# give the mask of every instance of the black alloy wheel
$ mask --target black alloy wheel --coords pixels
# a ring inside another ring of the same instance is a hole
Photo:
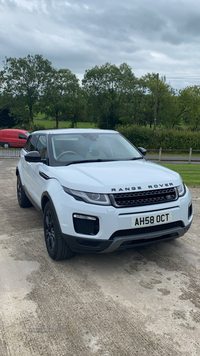
[[[48,201],[44,209],[44,233],[46,246],[50,257],[55,260],[61,260],[70,258],[73,254],[73,253],[66,242],[63,238],[56,213],[52,203]]]

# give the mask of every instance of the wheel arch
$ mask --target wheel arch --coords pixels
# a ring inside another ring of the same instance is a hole
[[[44,192],[43,193],[41,199],[41,204],[42,210],[44,213],[44,209],[47,202],[50,201],[53,205],[54,207],[54,205],[50,196],[48,192],[46,191]],[[55,207],[54,208],[55,210]]]
[[[55,212],[55,213],[59,227],[61,232],[62,232],[61,225],[60,227],[60,222],[58,216],[55,206],[51,197],[47,191],[43,192],[41,200],[41,205],[43,213],[44,215],[44,210],[47,203],[50,202],[52,205]]]
[[[49,191],[44,191],[46,192],[43,192],[41,199],[41,205],[43,213],[44,213],[45,205],[48,203],[46,202],[50,202],[52,205],[55,211],[58,221],[59,223],[59,221],[56,210],[55,206],[51,197],[49,193],[47,192]]]
[[[19,160],[18,165],[17,163],[15,174],[16,172],[16,176],[20,176],[20,178],[22,182],[23,186],[24,185],[23,178],[23,172],[21,160]]]

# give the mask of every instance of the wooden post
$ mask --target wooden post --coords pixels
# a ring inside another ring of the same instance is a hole
[[[192,152],[192,148],[190,148],[189,157],[189,163],[191,163]]]
[[[159,162],[161,162],[161,160],[162,148],[160,146],[159,153]]]

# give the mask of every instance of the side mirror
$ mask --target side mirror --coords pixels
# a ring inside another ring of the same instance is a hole
[[[38,151],[32,151],[28,153],[24,156],[26,161],[29,162],[40,162],[44,161],[42,160],[40,155]]]
[[[147,150],[142,147],[138,147],[138,149],[143,156],[145,156],[147,152]]]

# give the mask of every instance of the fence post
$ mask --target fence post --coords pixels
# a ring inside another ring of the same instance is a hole
[[[159,153],[159,162],[161,162],[161,160],[162,148],[160,146]]]
[[[190,148],[189,155],[189,163],[191,163],[192,152],[192,148]]]

